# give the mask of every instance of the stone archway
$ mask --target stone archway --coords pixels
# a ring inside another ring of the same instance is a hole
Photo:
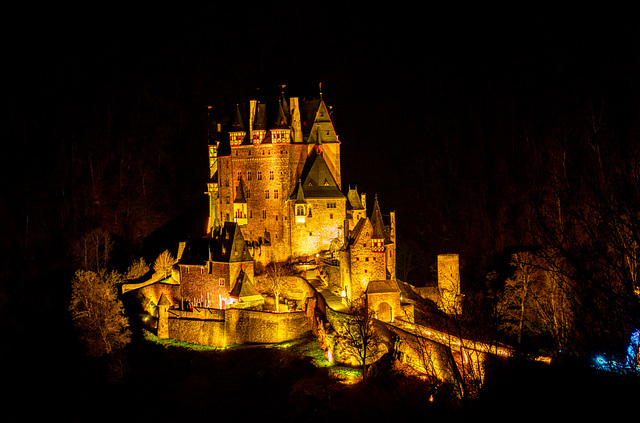
[[[377,319],[386,322],[392,322],[393,320],[393,309],[388,303],[383,301],[379,303],[376,309],[376,315]]]

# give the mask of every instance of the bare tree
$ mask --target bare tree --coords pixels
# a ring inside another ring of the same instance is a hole
[[[122,275],[115,271],[108,272],[104,270],[97,272],[86,270],[78,270],[72,282],[72,296],[69,308],[76,329],[82,342],[86,348],[88,355],[98,357],[105,354],[110,355],[130,342],[130,334],[128,318],[124,314],[122,302],[117,298],[117,285],[123,281]]]
[[[350,302],[348,314],[344,314],[342,319],[339,322],[339,328],[336,328],[339,336],[345,341],[352,355],[358,359],[362,366],[363,372],[363,379],[366,379],[367,371],[366,363],[368,359],[378,352],[379,347],[382,341],[379,333],[374,326],[375,314],[368,306],[366,301]]]
[[[177,261],[167,249],[159,255],[154,263],[153,268],[156,273],[162,274],[165,278],[170,275],[173,267]]]
[[[266,272],[267,276],[266,285],[267,291],[271,293],[275,298],[276,313],[280,311],[279,304],[281,295],[286,287],[286,276],[290,276],[292,272],[289,266],[285,263],[270,262],[266,267]]]
[[[143,276],[150,270],[149,266],[142,257],[139,259],[134,261],[128,269],[124,276],[124,279],[129,280],[133,280]]]
[[[86,270],[91,270],[98,272],[108,267],[110,261],[114,243],[110,234],[102,229],[99,228],[85,234],[79,239],[74,242],[72,246],[72,252],[75,264],[79,267]]]

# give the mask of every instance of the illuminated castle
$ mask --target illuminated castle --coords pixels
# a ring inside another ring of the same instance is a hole
[[[358,298],[365,292],[369,281],[393,280],[395,276],[395,214],[391,212],[389,224],[385,226],[376,197],[371,217],[367,217],[365,196],[350,187],[344,195],[341,177],[340,142],[335,130],[330,111],[320,95],[318,100],[301,100],[295,97],[287,99],[283,95],[271,104],[251,100],[246,109],[236,105],[235,117],[227,131],[219,124],[208,145],[210,176],[207,192],[209,199],[209,216],[208,233],[212,236],[223,223],[235,222],[239,227],[255,262],[265,265],[273,261],[306,260],[319,255],[340,261],[340,281],[336,283],[347,298]]]
[[[248,342],[280,342],[296,338],[315,325],[316,303],[330,297],[332,305],[345,312],[349,303],[363,299],[379,320],[393,323],[398,317],[413,322],[413,303],[402,300],[401,283],[396,278],[396,219],[394,211],[384,216],[375,195],[372,210],[368,212],[366,195],[355,188],[341,186],[340,142],[335,130],[331,114],[320,93],[320,99],[302,100],[281,96],[270,104],[251,99],[246,108],[236,105],[235,118],[226,125],[217,122],[208,143],[209,175],[206,194],[209,198],[209,215],[206,236],[181,242],[171,276],[156,273],[147,281],[123,285],[123,292],[137,291],[151,312],[158,315],[158,335],[204,345],[223,346]],[[457,256],[452,256],[443,263],[438,288],[432,292],[420,292],[449,313],[459,311],[459,284]],[[267,303],[269,276],[264,267],[277,262],[288,262],[298,269],[310,270],[309,279],[291,275],[286,294],[288,313],[279,312],[279,297],[275,297],[275,307]]]

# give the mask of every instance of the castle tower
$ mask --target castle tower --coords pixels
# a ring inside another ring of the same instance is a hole
[[[459,258],[459,254],[442,254],[437,256],[438,280],[439,299],[438,304],[443,311],[449,314],[457,314],[461,312],[461,296],[460,285]]]
[[[247,203],[244,190],[242,178],[240,178],[238,182],[238,186],[236,188],[236,193],[235,198],[233,204],[234,220],[238,225],[243,226],[247,224]]]
[[[212,137],[211,130],[211,119],[210,114],[211,106],[207,106],[207,112],[208,134],[207,133],[208,145],[209,171],[209,179],[207,183],[207,192],[204,193],[209,196],[209,219],[207,225],[207,234],[211,234],[213,230],[219,223],[218,218],[218,200],[219,196],[218,175],[218,151],[222,127],[221,123],[217,122],[215,136]]]
[[[166,295],[162,294],[159,300],[158,305],[158,325],[157,334],[158,338],[165,339],[169,338],[168,312],[168,310],[171,305],[171,303]]]
[[[287,100],[283,93],[272,101],[251,100],[244,106],[236,104],[235,117],[228,133],[228,139],[216,146],[217,186],[211,185],[210,228],[214,227],[216,217],[220,223],[234,221],[240,225],[246,241],[256,247],[252,251],[270,251],[267,255],[253,257],[264,264],[267,256],[279,261],[329,250],[331,245],[341,244],[348,229],[346,223],[346,198],[341,191],[340,158],[340,143],[332,122],[330,110],[322,100],[300,100],[294,96]]]

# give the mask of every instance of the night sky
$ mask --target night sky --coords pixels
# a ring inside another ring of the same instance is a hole
[[[53,6],[38,10],[16,9],[3,30],[4,74],[1,90],[6,172],[2,179],[3,225],[19,244],[43,231],[45,241],[56,242],[58,222],[53,216],[73,195],[62,180],[88,181],[87,155],[97,160],[117,150],[119,140],[127,139],[137,148],[148,144],[160,149],[158,163],[172,162],[170,211],[158,226],[200,201],[206,175],[206,106],[211,105],[216,116],[230,115],[236,102],[279,93],[279,84],[287,84],[285,95],[316,98],[320,81],[325,101],[333,108],[335,126],[342,142],[343,185],[357,185],[360,191],[379,195],[383,210],[397,209],[400,223],[413,220],[412,210],[440,201],[440,190],[468,195],[463,188],[473,180],[491,186],[495,178],[491,160],[507,151],[515,151],[523,139],[561,114],[572,114],[577,104],[602,100],[624,120],[636,113],[639,33],[626,12],[542,10],[461,10],[431,7],[332,6],[320,1],[288,8],[265,3],[257,7],[209,6],[191,9],[177,8],[82,10]],[[426,172],[442,162],[446,155],[455,168]],[[441,228],[421,235],[441,239]],[[426,185],[440,187],[418,194],[416,187]],[[91,224],[74,220],[76,233]],[[520,156],[502,158],[516,167]],[[437,247],[460,250],[459,242]],[[80,171],[70,172],[72,156]],[[10,238],[2,246],[10,248],[15,240]],[[25,216],[30,216],[29,236]],[[158,133],[164,144],[158,147]]]

